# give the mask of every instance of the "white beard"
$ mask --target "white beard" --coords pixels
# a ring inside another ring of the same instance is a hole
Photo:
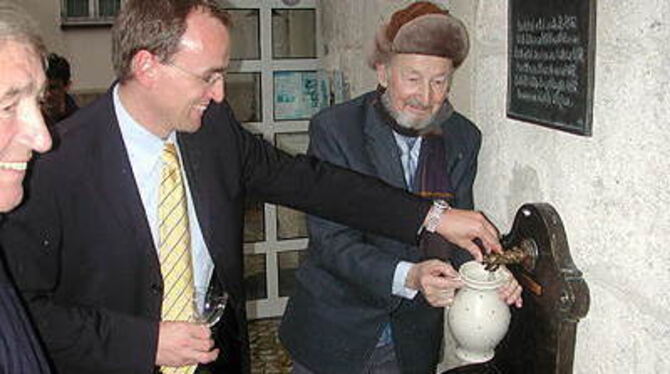
[[[391,116],[399,125],[405,128],[418,131],[424,129],[434,123],[435,114],[431,114],[428,118],[418,119],[407,114],[396,110],[393,106],[391,102],[390,96],[386,90],[381,96],[381,100],[382,104]]]

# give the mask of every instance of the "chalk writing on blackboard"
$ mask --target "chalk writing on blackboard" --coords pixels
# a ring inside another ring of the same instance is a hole
[[[514,62],[512,75],[513,79],[512,85],[518,100],[555,106],[560,109],[571,108],[575,105],[576,101],[575,95],[579,93],[579,77],[577,72],[579,65],[584,62],[586,52],[582,46],[575,16],[559,15],[558,16],[529,18],[517,20],[516,28],[517,32],[513,49],[513,58]]]
[[[591,133],[594,72],[595,40],[595,0],[509,0],[508,62],[507,113],[508,117],[514,118],[587,136]]]

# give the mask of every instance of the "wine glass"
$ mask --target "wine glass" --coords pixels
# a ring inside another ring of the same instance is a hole
[[[193,317],[194,322],[197,323],[204,324],[211,328],[220,320],[224,312],[228,298],[228,293],[221,291],[217,292],[212,290],[212,287],[195,287],[193,300],[195,313]]]

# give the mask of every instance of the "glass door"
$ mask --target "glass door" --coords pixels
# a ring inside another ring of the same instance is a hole
[[[223,2],[232,16],[232,60],[226,84],[227,98],[238,118],[248,130],[290,153],[305,153],[308,142],[308,119],[328,103],[328,87],[318,70],[320,43],[317,0],[235,0]],[[295,272],[308,244],[304,214],[285,207],[261,203],[250,195],[246,204],[245,225],[245,281],[248,301],[247,308],[249,319],[281,316],[293,286]]]

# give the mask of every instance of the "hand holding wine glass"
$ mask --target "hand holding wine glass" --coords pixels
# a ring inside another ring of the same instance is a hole
[[[211,328],[218,322],[223,315],[228,298],[228,294],[223,291],[216,292],[210,287],[196,287],[194,291],[194,295],[193,299],[195,312],[193,319],[195,323],[204,324]]]

